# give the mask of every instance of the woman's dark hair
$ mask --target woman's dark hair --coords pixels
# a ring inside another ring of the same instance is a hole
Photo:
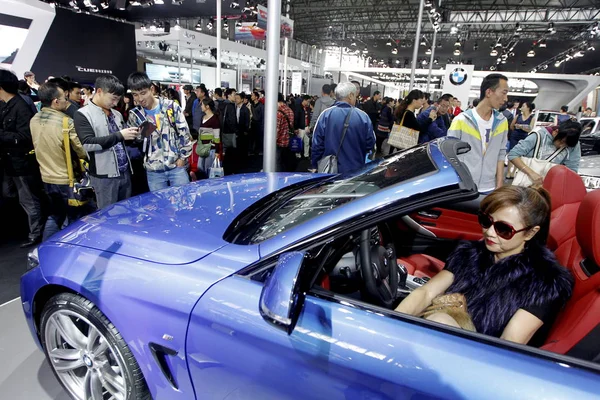
[[[170,100],[177,101],[181,105],[179,93],[174,89],[173,88],[169,88],[166,90],[168,99]]]
[[[215,103],[212,99],[208,98],[204,98],[201,103],[205,105],[204,106],[209,108],[213,114],[216,113],[215,108]]]
[[[499,87],[500,80],[508,81],[508,78],[502,74],[494,73],[495,74],[490,74],[486,76],[483,80],[481,84],[480,91],[480,100],[483,100],[486,96],[486,92],[488,89],[495,90]]]
[[[152,82],[149,78],[146,73],[140,72],[135,72],[130,74],[127,80],[127,85],[129,90],[134,91],[139,91],[151,88]]]
[[[50,82],[46,82],[39,87],[38,93],[38,97],[44,107],[50,107],[54,99],[58,99],[60,95],[59,89],[61,89],[57,83]],[[66,96],[66,93],[63,89],[63,91]]]
[[[535,109],[535,104],[533,102],[529,101],[524,101],[521,105],[526,104],[529,109],[532,114]]]
[[[401,101],[395,112],[395,119],[398,124],[401,121],[405,111],[410,104],[415,100],[423,99],[425,97],[424,93],[420,90],[414,89]]]
[[[130,109],[134,107],[134,102],[133,95],[130,93],[125,93],[123,97],[123,98],[127,98],[129,99],[129,103],[124,105],[126,109]]]
[[[547,240],[549,232],[551,207],[551,200],[549,192],[545,190],[542,186],[532,187],[510,186],[502,186],[484,198],[480,204],[480,211],[487,214],[492,214],[501,209],[513,206],[519,210],[524,227],[531,228],[539,225],[540,231],[534,236],[534,240],[541,244],[545,244]]]
[[[387,106],[388,105],[394,101],[392,98],[388,97],[384,97],[382,101],[383,106]]]
[[[102,75],[96,79],[94,86],[95,86],[96,90],[101,89],[103,93],[107,93],[118,96],[122,96],[125,92],[124,87],[122,83],[116,76],[110,75]]]
[[[569,119],[561,123],[558,127],[558,134],[554,138],[553,142],[559,141],[566,138],[566,143],[568,147],[575,147],[579,140],[581,133],[582,129],[582,125],[578,122]]]

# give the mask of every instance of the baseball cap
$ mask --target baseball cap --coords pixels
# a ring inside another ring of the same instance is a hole
[[[35,75],[34,73],[30,71],[26,71],[24,74],[24,77],[34,76]]]

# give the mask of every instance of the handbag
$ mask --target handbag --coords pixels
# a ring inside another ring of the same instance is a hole
[[[462,329],[476,332],[476,329],[468,312],[466,299],[462,293],[453,293],[438,296],[433,300],[431,305],[424,310],[419,317],[426,318],[432,314],[441,313],[445,313],[452,317]]]
[[[539,158],[539,154],[541,145],[541,133],[535,130],[536,138],[536,144],[534,150],[533,157],[521,157],[521,159],[527,167],[528,167],[544,178],[552,167],[557,165],[550,162],[557,157],[565,148],[558,149],[544,160]],[[511,185],[527,187],[531,186],[533,183],[527,174],[521,170],[517,170]]]
[[[210,179],[215,178],[219,178],[224,176],[224,172],[221,163],[219,159],[219,155],[217,153],[210,168],[209,169],[209,177]]]
[[[325,157],[318,161],[317,168],[318,172],[321,173],[334,174],[338,173],[338,156],[345,138],[349,125],[351,116],[354,110],[354,107],[352,107],[346,118],[344,122],[344,126],[339,146],[337,151],[335,155],[329,155]]]
[[[403,126],[403,124],[406,113],[411,111],[405,111],[405,112],[399,125],[395,124],[392,128],[388,141],[388,144],[392,147],[399,149],[406,149],[417,145],[420,131],[416,130]]]
[[[88,203],[89,199],[93,196],[93,189],[87,168],[87,162],[83,160],[80,160],[80,179],[76,181],[72,162],[70,141],[69,132],[69,117],[63,117],[63,139],[65,151],[68,176],[69,180],[68,201],[68,205],[75,207],[83,206]]]
[[[205,158],[209,156],[212,148],[212,144],[210,143],[206,144],[198,143],[196,147],[196,154],[200,157]]]

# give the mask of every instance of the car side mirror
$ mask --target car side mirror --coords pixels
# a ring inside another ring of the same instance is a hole
[[[300,286],[301,282],[299,277],[305,254],[304,252],[292,252],[282,254],[279,258],[277,264],[270,275],[267,279],[261,293],[259,305],[259,310],[263,318],[277,327],[291,334],[296,323],[303,303],[304,297],[301,291]]]

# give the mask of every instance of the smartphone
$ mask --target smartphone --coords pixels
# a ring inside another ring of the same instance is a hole
[[[146,120],[139,126],[141,137],[146,138],[150,137],[152,133],[156,130],[156,126],[150,121]]]

